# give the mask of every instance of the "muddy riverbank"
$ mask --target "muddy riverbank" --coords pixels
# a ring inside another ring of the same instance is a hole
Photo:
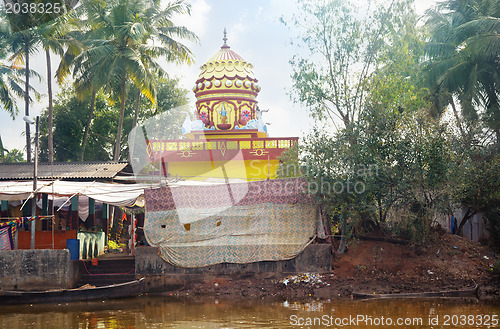
[[[237,297],[281,300],[286,299],[318,298],[322,299],[337,298],[351,298],[354,291],[372,294],[430,292],[456,290],[467,290],[479,285],[478,297],[482,299],[500,299],[499,281],[490,272],[499,256],[487,247],[454,235],[442,234],[432,243],[422,248],[414,248],[410,246],[381,241],[361,240],[355,241],[349,245],[348,253],[338,256],[333,256],[333,270],[323,273],[303,273],[296,276],[281,277],[268,275],[226,276],[198,282],[193,282],[181,288],[164,293],[166,295],[188,297],[233,298]]]

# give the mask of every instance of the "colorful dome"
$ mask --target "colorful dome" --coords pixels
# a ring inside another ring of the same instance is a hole
[[[226,130],[235,129],[245,129],[248,121],[257,119],[256,111],[257,109],[257,103],[256,98],[260,88],[257,83],[259,81],[255,78],[252,70],[253,66],[232,50],[227,44],[226,32],[224,30],[224,44],[216,54],[210,58],[208,62],[201,67],[201,72],[193,89],[197,100],[196,104],[199,117],[205,125],[206,129]]]

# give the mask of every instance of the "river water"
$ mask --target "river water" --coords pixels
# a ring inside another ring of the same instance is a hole
[[[287,301],[273,302],[241,300],[218,300],[174,299],[169,297],[146,296],[132,299],[80,303],[14,306],[0,306],[0,328],[10,329],[31,328],[178,328],[228,329],[238,328],[500,328],[500,303],[486,303],[473,300],[428,299],[424,300],[368,300],[364,301],[342,300],[311,301],[296,303]]]

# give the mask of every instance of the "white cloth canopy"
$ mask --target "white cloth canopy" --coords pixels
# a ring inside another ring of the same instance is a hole
[[[79,182],[61,181],[58,180],[54,181],[38,181],[37,186],[37,193],[53,194],[54,195],[71,197],[76,195],[88,197],[101,202],[116,206],[144,206],[144,202],[142,196],[145,189],[153,187],[152,185],[144,184],[121,184],[93,182]],[[23,200],[32,197],[33,185],[32,181],[2,181],[0,184],[0,200],[10,201],[19,200]]]
[[[78,215],[81,220],[85,222],[88,217],[89,213],[89,198],[84,195],[78,195]],[[57,209],[61,208],[65,210],[69,210],[70,206],[71,206],[70,197],[66,196],[65,197],[49,195],[48,199],[53,202],[53,206]],[[36,204],[38,208],[42,209],[43,203],[41,199],[39,198]],[[102,203],[96,200],[95,205],[102,205]],[[9,203],[12,204],[12,202]]]

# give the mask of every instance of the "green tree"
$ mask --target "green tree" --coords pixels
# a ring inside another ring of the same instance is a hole
[[[16,117],[19,111],[16,102],[16,97],[21,97],[24,95],[24,91],[22,87],[23,82],[20,76],[24,74],[24,70],[9,66],[4,64],[0,62],[0,102],[5,110],[8,112],[13,119]]]
[[[360,9],[358,2],[338,0],[321,2],[314,2],[299,0],[301,14],[294,17],[291,24],[299,31],[299,46],[305,49],[305,53],[294,57],[291,62],[293,68],[292,81],[293,79],[294,100],[307,106],[314,118],[321,120],[326,119],[335,127],[340,119],[343,127],[348,127],[355,121],[358,114],[364,106],[367,93],[367,84],[371,76],[380,64],[379,58],[382,50],[387,46],[386,34],[398,32],[401,19],[405,17],[410,7],[410,1],[401,0],[385,3],[367,2],[367,8]]]
[[[436,90],[441,106],[451,105],[460,129],[465,138],[464,128],[474,129],[475,123],[480,120],[495,133],[497,142],[500,142],[500,63],[498,54],[500,53],[500,0],[448,0],[442,2],[434,9],[427,11],[427,19],[426,24],[430,32],[430,38],[426,46],[427,54],[429,59],[426,65],[431,86]],[[464,121],[459,118],[455,98],[459,101]]]
[[[3,143],[0,135],[0,159],[3,163],[5,156],[5,152],[8,152],[8,150],[3,147]]]
[[[52,93],[50,82],[51,81],[50,66],[50,55],[47,49],[56,50],[55,43],[48,44],[50,34],[52,39],[56,31],[52,28],[50,33],[45,26],[49,25],[54,26],[51,21],[64,14],[69,6],[69,0],[68,4],[60,0],[51,0],[52,8],[51,13],[47,12],[36,11],[28,14],[7,13],[3,10],[1,15],[2,22],[0,25],[0,53],[7,52],[11,54],[10,60],[14,61],[14,67],[24,63],[24,88],[25,116],[29,116],[29,109],[31,100],[30,95],[32,88],[30,84],[30,78],[33,74],[30,68],[30,56],[35,53],[42,42],[44,47],[47,51],[47,63],[49,87],[49,101],[51,101]],[[31,140],[30,125],[26,123],[26,143],[27,161],[31,162]],[[30,4],[30,1],[19,1],[20,4]]]
[[[14,67],[24,63],[24,70],[25,74],[24,79],[24,89],[25,117],[30,115],[29,107],[30,109],[30,79],[31,75],[30,62],[30,55],[34,52],[37,41],[36,35],[31,30],[27,30],[15,32],[12,31],[10,26],[1,26],[8,29],[1,31],[2,46],[4,51],[10,52],[12,54],[10,60],[14,61]],[[25,125],[26,147],[26,157],[28,162],[31,162],[31,158],[32,154],[31,149],[31,139],[30,126],[27,122]]]
[[[301,168],[301,162],[299,157],[300,149],[298,142],[291,147],[285,151],[278,157],[279,165],[277,171],[277,177],[279,178],[298,177],[302,177],[304,173],[303,172],[303,168]]]
[[[86,102],[80,101],[74,97],[71,88],[63,88],[62,92],[56,96],[53,109],[53,117],[54,129],[53,133],[54,153],[54,161],[78,161],[79,142],[81,138],[81,133],[85,116],[86,106]],[[41,116],[40,123],[40,161],[48,161],[49,157],[48,150],[48,111],[44,111]],[[105,111],[106,102],[102,102],[102,110]],[[115,118],[108,118],[112,120]],[[108,158],[102,159],[107,160]]]
[[[22,162],[24,161],[23,157],[22,152],[16,149],[14,149],[11,151],[9,151],[3,147],[3,143],[0,135],[0,163],[9,163]]]
[[[423,55],[425,34],[418,26],[416,16],[409,1],[392,1],[389,6],[372,8],[366,16],[356,14],[351,3],[338,1],[316,4],[302,2],[307,18],[301,24],[306,31],[301,44],[311,51],[309,58],[293,59],[296,100],[306,104],[316,119],[329,118],[334,125],[336,115],[343,124],[332,134],[327,125],[324,129],[317,128],[306,140],[301,150],[305,173],[313,187],[312,191],[327,217],[334,220],[331,227],[340,229],[344,238],[368,229],[392,229],[399,223],[411,223],[406,227],[397,226],[402,236],[416,241],[426,235],[429,229],[433,212],[438,210],[446,199],[445,187],[448,169],[447,132],[439,124],[440,113],[434,108],[420,68],[421,59]],[[395,212],[403,209],[406,221],[395,221]],[[338,252],[344,251],[347,241],[343,238]]]
[[[452,196],[450,208],[462,207],[466,210],[459,222],[458,234],[472,216],[481,212],[488,222],[493,237],[500,236],[498,197],[500,182],[498,175],[498,157],[500,141],[500,110],[499,106],[500,86],[500,0],[448,0],[441,3],[434,9],[428,11],[426,24],[430,32],[430,38],[426,46],[428,61],[425,66],[430,84],[434,89],[437,101],[442,108],[450,104],[461,133],[456,138],[453,149],[453,164],[455,179],[450,182]]]
[[[492,235],[496,237],[500,236],[500,223],[497,216],[500,212],[500,155],[495,145],[482,148],[468,148],[455,150],[454,172],[457,179],[451,186],[453,190],[454,201],[466,209],[464,216],[459,222],[459,226],[457,230],[457,234],[461,234],[463,227],[471,217],[478,213],[482,213],[490,225]],[[470,153],[465,157],[464,153]]]
[[[418,27],[416,14],[409,12],[399,25],[404,27],[396,33],[390,33],[387,37],[391,45],[383,49],[380,57],[381,65],[373,74],[368,84],[368,91],[365,108],[361,112],[361,117],[356,127],[358,143],[352,150],[357,154],[352,157],[361,163],[377,169],[377,174],[364,182],[372,200],[371,215],[378,228],[387,224],[388,217],[395,206],[406,211],[407,215],[415,214],[406,223],[413,223],[406,230],[413,230],[413,237],[426,235],[426,231],[430,228],[432,211],[442,211],[447,198],[446,188],[448,167],[447,162],[450,156],[448,150],[448,130],[438,125],[442,113],[434,106],[430,92],[425,83],[425,74],[419,69],[424,52],[425,33]]]
[[[110,104],[108,96],[102,91],[98,92],[93,105],[91,105],[92,99],[79,99],[73,87],[69,86],[57,96],[54,106],[54,153],[55,161],[79,161],[80,159],[82,137],[89,113],[92,107],[94,108],[94,116],[89,131],[88,145],[85,151],[84,161],[108,161],[113,159],[113,150],[118,119],[117,104]],[[168,113],[172,108],[187,104],[187,91],[178,87],[178,80],[167,80],[158,87],[157,97],[159,106],[153,106],[149,100],[141,98],[138,114],[138,122],[141,123],[145,120],[161,113]],[[48,160],[47,147],[47,131],[48,115],[46,110],[41,117],[41,151],[40,158],[42,162]],[[128,133],[132,129],[133,119],[132,114],[134,113],[136,104],[134,102],[136,96],[130,92],[125,110],[124,132]],[[180,131],[182,115],[173,113],[169,116],[172,120],[171,125]],[[127,138],[125,133],[121,140],[124,145]],[[123,154],[127,156],[127,148]]]
[[[11,151],[7,152],[3,161],[5,163],[14,163],[25,162],[22,151],[21,151],[17,149],[12,149]]]
[[[14,42],[17,40],[12,35],[9,22],[3,15],[0,11],[0,59],[2,60],[0,63],[0,103],[14,120],[19,111],[16,102],[16,97],[23,97],[28,96],[30,103],[32,100],[26,92],[26,84],[22,77],[26,77],[27,73],[31,77],[36,77],[40,80],[40,76],[34,71],[23,68],[16,62],[9,64],[6,58],[10,55],[9,51],[13,49],[11,46],[10,42]],[[30,85],[28,85],[28,90],[34,94],[37,98],[41,95]]]
[[[386,107],[364,109],[351,131],[343,130],[330,137],[323,132],[317,131],[308,137],[304,146],[305,173],[314,188],[311,191],[327,216],[340,220],[337,224],[348,237],[353,234],[375,229],[392,233],[416,243],[426,242],[431,225],[433,215],[444,210],[448,200],[448,183],[450,168],[450,145],[447,138],[447,131],[435,120],[429,120],[427,109],[401,112],[396,105],[394,110]],[[351,146],[348,141],[355,135],[356,144]]]
[[[53,162],[53,156],[54,152],[53,145],[53,101],[52,80],[53,78],[51,62],[51,52],[61,57],[64,55],[64,46],[72,41],[66,35],[74,25],[69,22],[66,16],[61,16],[49,22],[37,27],[37,32],[40,36],[41,45],[45,52],[47,75],[48,111],[48,152],[49,156],[48,158],[49,162]],[[73,49],[70,46],[69,49]]]
[[[176,37],[195,40],[194,34],[183,27],[175,26],[171,20],[172,15],[189,13],[189,7],[181,1],[170,3],[165,9],[161,9],[158,1],[136,0],[119,0],[108,2],[91,1],[83,6],[93,27],[90,33],[91,38],[85,40],[83,52],[75,58],[75,65],[74,74],[80,84],[89,86],[88,90],[97,89],[101,86],[116,100],[120,103],[120,107],[113,159],[117,161],[120,157],[125,106],[129,87],[126,81],[131,80],[143,95],[154,103],[156,95],[156,83],[157,77],[166,76],[164,71],[156,61],[156,57],[163,56],[169,61],[186,62],[191,62],[191,52],[182,44],[174,39]],[[159,41],[160,45],[151,44],[155,38]]]

